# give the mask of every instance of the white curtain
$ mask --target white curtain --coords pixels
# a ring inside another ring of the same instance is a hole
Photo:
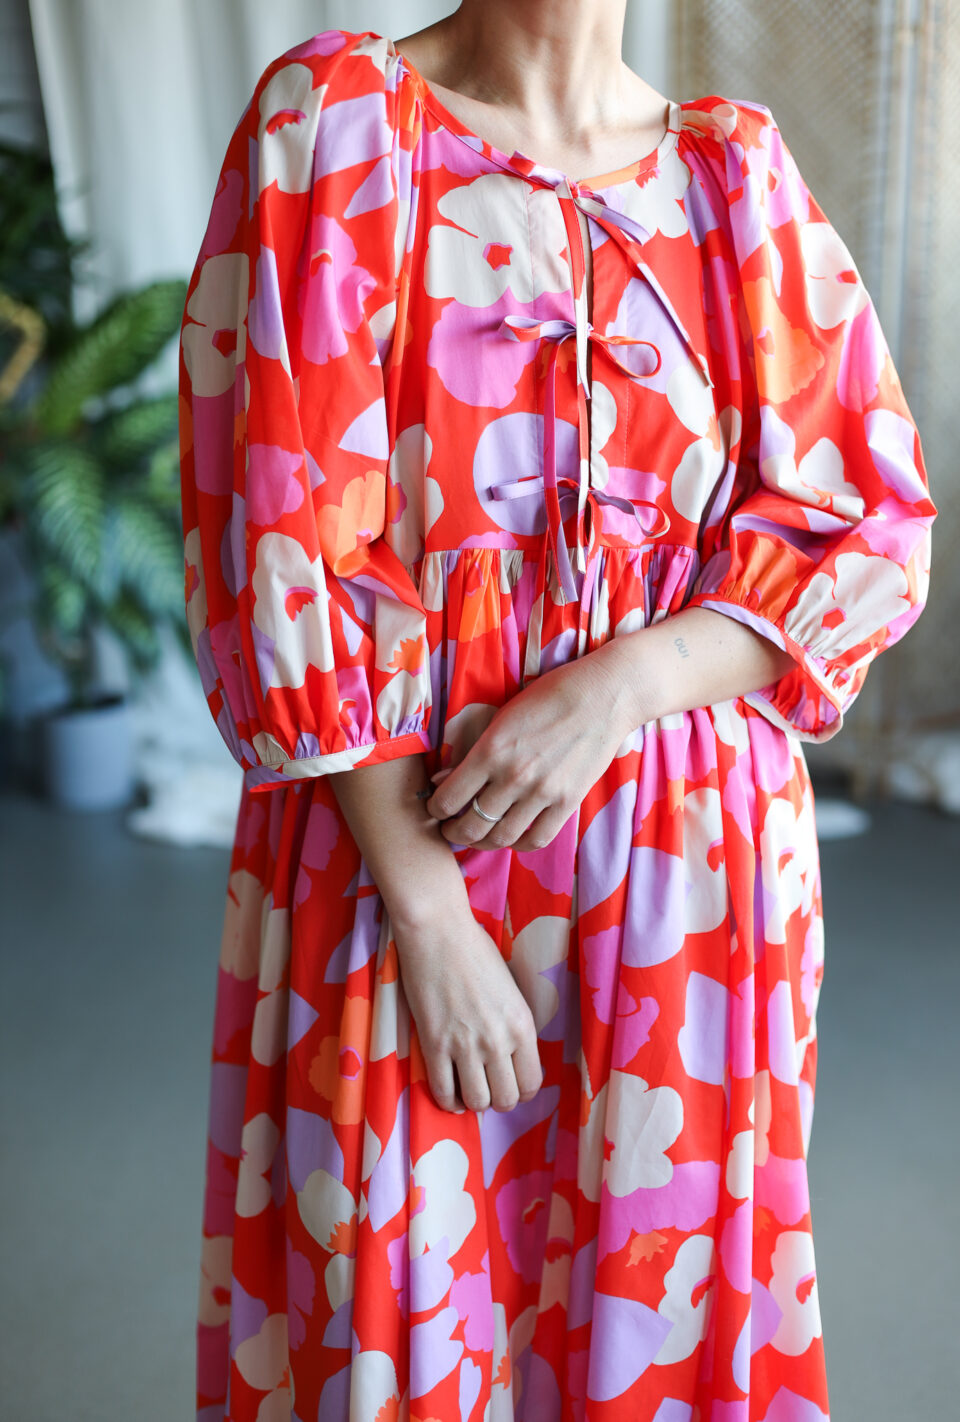
[[[91,289],[80,293],[79,302],[91,310],[115,289],[155,277],[188,273],[197,253],[228,138],[263,68],[285,49],[329,26],[371,30],[397,38],[430,24],[457,7],[443,0],[366,0],[363,5],[340,0],[198,0],[29,0],[44,108],[65,226],[95,239]],[[626,55],[657,88],[665,86],[668,0],[629,6]]]
[[[955,0],[790,0],[774,5],[752,0],[675,0],[677,88],[682,99],[712,92],[763,101],[772,109],[817,199],[846,240],[874,298],[908,399],[919,426],[939,517],[934,528],[930,598],[916,628],[877,662],[841,736],[806,751],[811,765],[849,770],[860,788],[935,802],[960,814],[960,666],[956,634],[960,565],[954,553],[960,534],[960,480],[955,452],[956,373],[960,362],[960,268],[957,243],[960,152],[954,136],[954,112],[960,85],[960,4]]]

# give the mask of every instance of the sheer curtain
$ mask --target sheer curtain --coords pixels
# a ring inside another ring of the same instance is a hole
[[[950,0],[788,0],[776,5],[749,0],[677,0],[674,16],[675,85],[679,99],[710,93],[758,100],[770,106],[814,195],[848,244],[877,306],[907,396],[920,427],[939,519],[935,528],[930,600],[915,629],[876,663],[843,734],[824,746],[809,747],[809,762],[852,769],[859,786],[928,799],[960,813],[960,668],[955,629],[960,586],[960,562],[952,553],[960,538],[960,480],[955,451],[956,370],[960,367],[960,273],[955,236],[960,222],[960,153],[954,137],[954,105],[960,89],[960,6]]]
[[[183,274],[190,269],[198,249],[227,140],[263,67],[286,48],[330,25],[399,36],[428,25],[457,7],[439,0],[365,0],[364,5],[338,0],[160,0],[134,4],[120,0],[29,0],[45,116],[66,226],[94,237],[93,283],[79,300],[93,308],[116,288],[158,276]],[[642,0],[627,7],[626,56],[657,88],[668,84],[667,39],[670,0]]]

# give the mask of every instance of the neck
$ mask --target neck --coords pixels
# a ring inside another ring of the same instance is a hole
[[[435,29],[445,31],[438,55],[445,71],[438,83],[486,103],[497,104],[535,121],[538,128],[572,135],[596,128],[615,127],[629,107],[624,79],[627,72],[621,57],[626,0],[461,0],[459,8]]]

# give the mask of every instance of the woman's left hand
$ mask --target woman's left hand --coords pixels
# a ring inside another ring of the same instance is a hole
[[[499,709],[461,762],[448,773],[426,802],[427,814],[441,821],[441,834],[451,843],[493,849],[511,846],[518,850],[535,850],[549,844],[611,762],[620,744],[635,727],[630,720],[637,703],[628,693],[621,662],[603,657],[605,644],[584,657],[544,672]],[[486,814],[500,817],[495,825],[485,820],[470,807],[474,795]]]

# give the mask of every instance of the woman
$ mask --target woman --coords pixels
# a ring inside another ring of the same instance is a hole
[[[464,0],[452,16],[406,39],[328,29],[268,65],[230,142],[183,318],[182,455],[188,615],[211,713],[245,774],[230,877],[216,1010],[199,1328],[198,1418],[211,1422],[557,1419],[809,1420],[829,1415],[807,1181],[823,956],[814,807],[801,744],[836,734],[874,656],[906,632],[926,597],[932,516],[920,444],[867,293],[844,245],[808,192],[767,108],[717,97],[668,102],[620,62],[624,0]]]

